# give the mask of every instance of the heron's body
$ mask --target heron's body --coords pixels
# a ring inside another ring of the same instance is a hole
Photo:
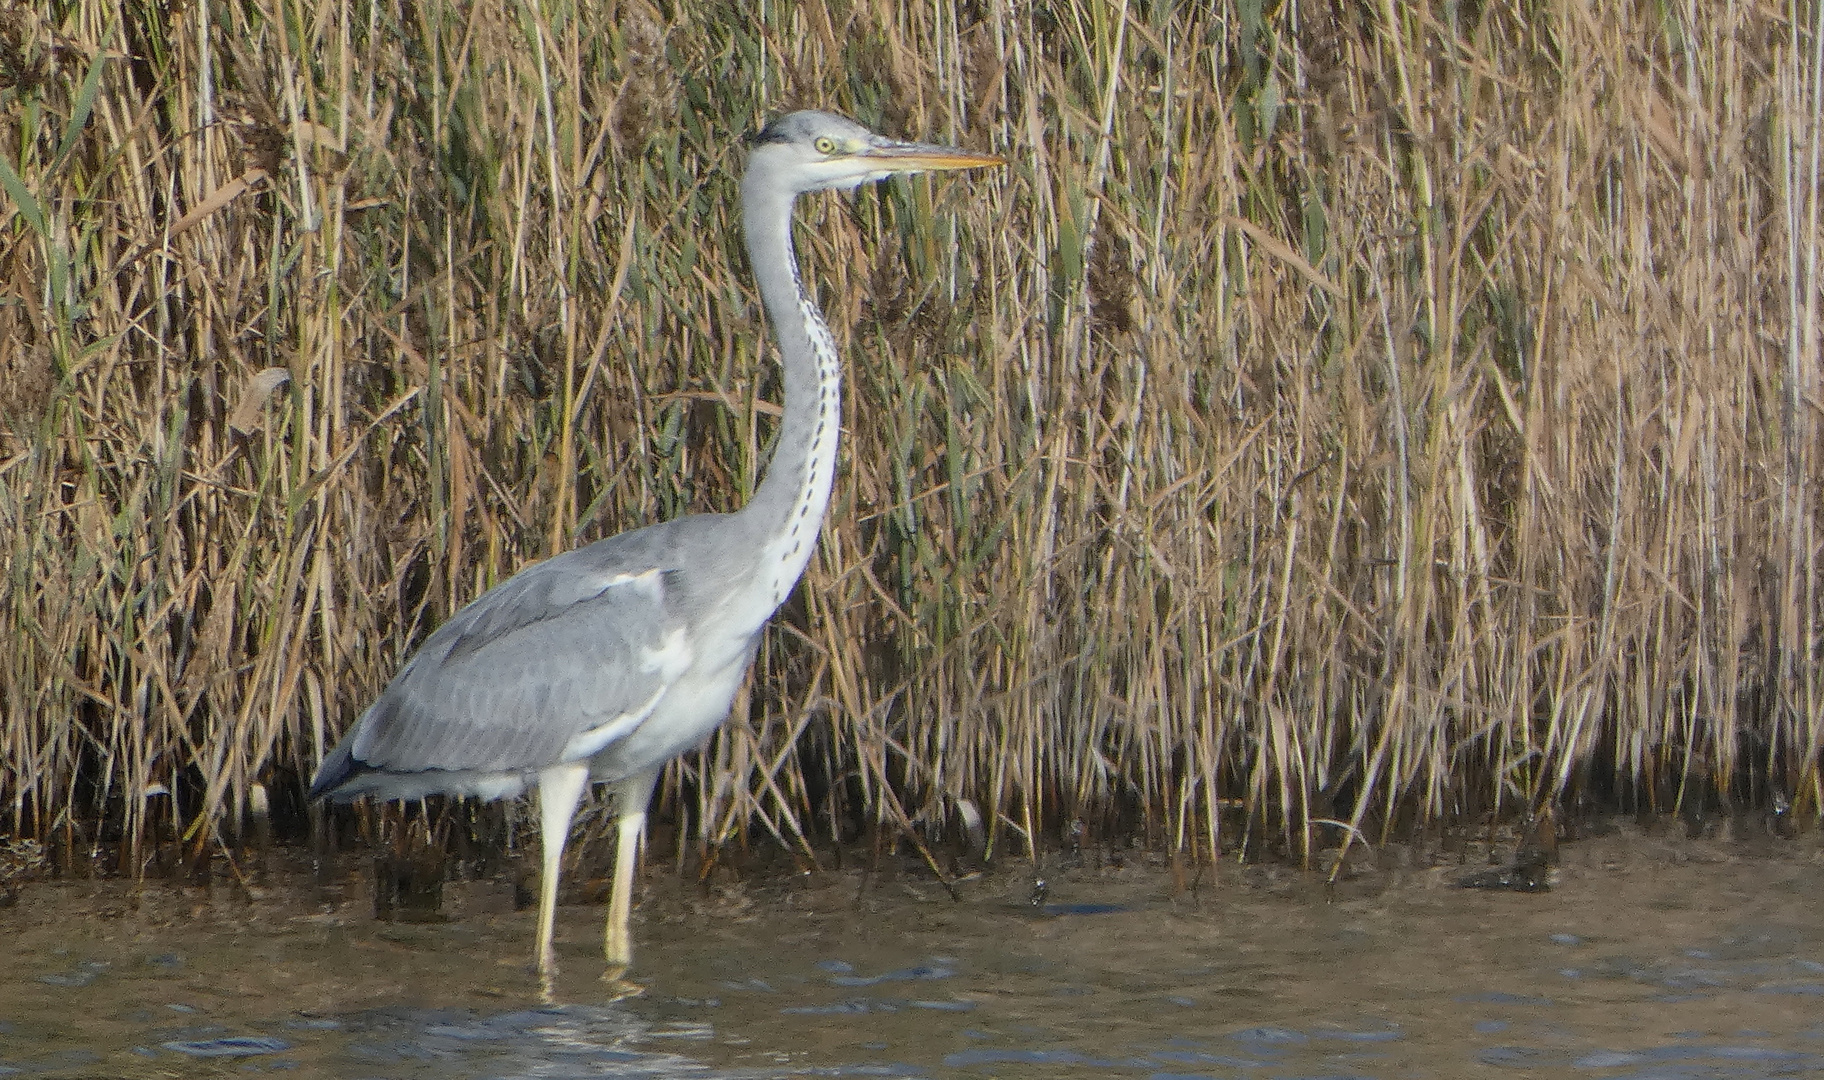
[[[341,797],[415,798],[433,794],[507,798],[537,784],[538,771],[553,764],[588,760],[594,780],[622,782],[696,744],[719,724],[746,668],[769,611],[750,596],[752,584],[714,571],[716,542],[737,526],[734,516],[706,515],[676,519],[593,543],[527,568],[460,611],[426,640],[320,769],[316,785]],[[536,726],[516,724],[513,718],[533,715],[550,719]],[[709,638],[702,630],[712,622],[728,629]]]
[[[623,969],[631,960],[628,931],[633,863],[653,782],[664,763],[703,741],[726,717],[765,624],[796,583],[813,552],[833,481],[840,421],[840,364],[830,333],[800,283],[791,243],[791,213],[796,194],[916,171],[998,164],[997,157],[881,138],[832,113],[800,112],[778,119],[758,135],[741,191],[748,253],[784,360],[785,405],[777,451],[754,498],[737,513],[689,516],[623,533],[533,565],[471,603],[429,637],[318,769],[310,794],[344,800],[366,793],[388,799],[455,793],[495,800],[540,787],[544,856],[537,952],[541,972],[553,968],[551,944],[559,860],[575,809],[589,780],[613,784],[620,835],[605,949],[611,965]]]

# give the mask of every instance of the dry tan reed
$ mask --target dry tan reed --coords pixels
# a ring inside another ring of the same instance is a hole
[[[0,787],[13,833],[120,837],[136,870],[144,837],[230,838],[257,783],[285,801],[430,626],[528,561],[643,521],[740,504],[764,460],[777,386],[731,212],[738,133],[788,105],[834,106],[891,131],[1004,151],[1016,164],[1001,179],[905,183],[806,209],[803,253],[850,362],[848,452],[821,553],[766,647],[734,724],[670,776],[664,799],[707,845],[760,825],[795,844],[903,818],[940,831],[980,808],[997,850],[1024,850],[1061,822],[1138,823],[1151,841],[1207,852],[1281,845],[1293,854],[1422,822],[1539,812],[1571,799],[1666,809],[1727,796],[1820,809],[1819,565],[1819,9],[1796,4],[1324,3],[1177,5],[1095,0],[1020,5],[273,0],[119,6],[58,0],[1,12],[0,419]]]

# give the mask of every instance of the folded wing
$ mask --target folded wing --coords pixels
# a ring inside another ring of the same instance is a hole
[[[325,763],[312,786],[313,795],[329,793],[361,773],[417,774],[438,771],[460,774],[519,774],[588,757],[638,729],[693,660],[687,633],[668,596],[672,572],[644,561],[630,565],[599,548],[584,548],[532,566],[470,604],[428,638]]]

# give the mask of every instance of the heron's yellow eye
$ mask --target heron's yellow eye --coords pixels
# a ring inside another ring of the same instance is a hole
[[[830,137],[825,136],[814,139],[813,145],[817,152],[826,155],[830,155],[836,152],[837,146],[835,140]]]

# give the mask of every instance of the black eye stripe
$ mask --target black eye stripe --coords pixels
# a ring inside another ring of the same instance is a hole
[[[788,142],[791,138],[785,131],[782,124],[778,122],[768,124],[760,130],[749,134],[746,139],[750,145]]]

